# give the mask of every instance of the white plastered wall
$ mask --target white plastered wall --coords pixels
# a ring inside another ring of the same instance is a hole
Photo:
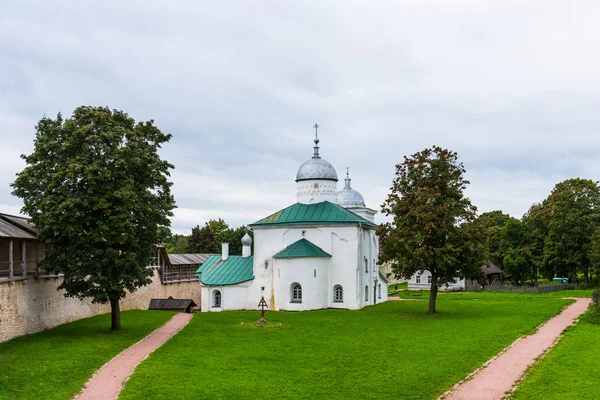
[[[429,278],[432,274],[428,271],[422,271],[414,274],[408,281],[408,289],[422,289],[429,290],[431,286],[431,283],[429,283]],[[449,290],[461,288],[461,290],[465,288],[465,279],[458,279],[452,284],[444,285],[440,287],[440,290]],[[417,282],[417,276],[420,276],[420,283]]]
[[[326,201],[336,203],[337,195],[337,182],[330,180],[304,180],[297,182],[297,202],[304,204],[311,204]]]

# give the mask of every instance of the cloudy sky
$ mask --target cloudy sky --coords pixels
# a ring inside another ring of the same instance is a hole
[[[174,231],[182,232],[219,216],[234,226],[252,222],[295,202],[295,173],[300,164],[312,155],[313,124],[320,124],[321,155],[336,167],[341,178],[345,167],[350,165],[353,187],[362,193],[369,207],[377,209],[386,197],[397,164],[406,156],[434,144],[457,150],[471,183],[467,193],[480,212],[499,209],[519,218],[532,203],[545,198],[556,183],[570,177],[600,178],[600,134],[600,1],[445,1],[201,1],[45,1],[22,1],[0,4],[0,212],[18,213],[22,202],[10,194],[14,175],[25,166],[19,154],[32,152],[35,123],[45,115],[54,117],[59,111],[68,116],[79,105],[101,105],[124,110],[137,120],[153,119],[160,129],[173,135],[162,154],[176,166],[172,176],[178,208],[172,221]]]

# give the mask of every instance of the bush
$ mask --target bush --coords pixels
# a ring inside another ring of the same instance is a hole
[[[592,298],[590,322],[598,324],[600,324],[600,288],[596,288],[593,292],[592,294]]]

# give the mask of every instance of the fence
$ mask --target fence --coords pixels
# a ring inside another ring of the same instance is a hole
[[[574,284],[562,284],[543,286],[533,287],[535,286],[524,286],[502,285],[489,285],[484,288],[484,290],[492,292],[504,292],[527,293],[545,293],[564,290],[571,290],[577,288],[577,284],[573,283]]]
[[[162,284],[166,283],[185,282],[194,281],[198,280],[197,275],[196,277],[195,273],[199,265],[192,265],[188,266],[166,266],[160,269],[160,275]]]

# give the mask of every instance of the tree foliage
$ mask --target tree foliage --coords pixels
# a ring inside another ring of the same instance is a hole
[[[597,182],[587,179],[576,178],[567,180],[557,184],[547,200],[546,205],[549,214],[547,235],[544,245],[544,263],[558,276],[568,277],[572,280],[577,280],[577,272],[583,273],[587,284],[590,266],[589,254],[591,249],[593,236],[600,224],[600,189]]]
[[[502,237],[505,224],[511,217],[499,210],[494,210],[496,211],[487,212],[480,215],[477,219],[477,223],[479,223],[484,231],[485,243],[489,260],[499,267],[501,269],[503,269],[503,263],[504,255],[501,248]]]
[[[429,307],[429,313],[436,313],[436,301],[438,288],[443,285],[452,283],[458,278],[477,274],[485,258],[483,242],[483,233],[480,225],[474,223],[476,216],[476,209],[463,193],[469,183],[464,177],[465,169],[458,159],[457,153],[435,146],[408,157],[404,157],[404,161],[396,166],[396,174],[392,182],[391,191],[382,206],[382,212],[387,216],[393,216],[393,222],[382,225],[378,230],[382,247],[381,262],[391,261],[394,272],[397,277],[408,278],[417,272],[428,270],[432,277]]]
[[[48,250],[43,265],[46,270],[65,275],[59,289],[65,289],[68,296],[79,298],[90,298],[97,303],[111,302],[112,329],[120,329],[119,299],[150,282],[151,270],[147,268],[155,245],[161,238],[160,226],[167,226],[175,204],[170,190],[169,171],[174,166],[160,158],[158,151],[162,144],[168,142],[172,135],[162,133],[151,121],[137,123],[124,112],[101,107],[81,107],[75,110],[71,118],[64,120],[59,113],[56,119],[42,118],[38,124],[33,153],[23,157],[27,165],[13,183],[13,194],[23,199],[23,212],[30,216]]]

